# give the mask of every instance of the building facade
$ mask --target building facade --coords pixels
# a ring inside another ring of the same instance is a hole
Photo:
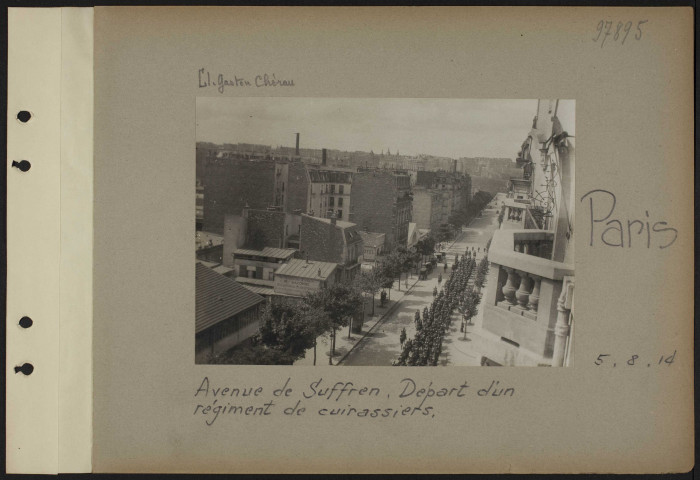
[[[360,230],[385,234],[385,251],[391,251],[400,246],[406,247],[408,236],[408,225],[412,219],[412,202],[410,178],[407,174],[395,173],[390,171],[370,170],[354,174],[351,198],[351,206],[350,221],[356,224]]]
[[[248,284],[266,286],[272,288],[274,285],[274,277],[277,270],[298,252],[293,249],[284,249],[266,247],[260,250],[240,249],[235,250],[233,256],[233,268],[237,281],[242,284]]]
[[[275,294],[285,295],[300,298],[309,293],[315,292],[322,288],[328,287],[336,282],[338,277],[337,273],[338,269],[337,264],[333,263],[308,260],[292,259],[279,268],[275,275],[274,288]]]
[[[557,117],[558,101],[541,100],[530,132],[517,159],[523,170],[521,181],[511,182],[513,187],[504,203],[504,220],[500,229],[495,232],[488,255],[490,263],[486,292],[482,302],[484,310],[483,328],[501,338],[501,351],[498,358],[486,359],[500,364],[564,366],[571,364],[573,347],[572,336],[574,325],[574,238],[572,228],[574,220],[574,180],[575,152],[573,138],[569,136]]]
[[[258,158],[240,155],[221,155],[205,160],[201,181],[204,193],[203,204],[203,230],[221,234],[224,228],[224,221],[227,214],[240,215],[245,208],[264,210],[270,208],[275,208],[282,212],[299,214],[305,211],[307,203],[308,187],[308,179],[303,162],[294,160],[267,158]]]
[[[195,301],[195,362],[199,364],[208,362],[209,358],[226,351],[247,339],[257,332],[259,325],[259,318],[264,301],[262,297],[250,291],[231,279],[215,272],[197,261],[195,275],[196,292]]]
[[[308,206],[304,211],[310,215],[322,218],[330,218],[333,214],[338,220],[349,221],[352,184],[352,173],[348,172],[308,168]]]
[[[375,264],[383,254],[385,242],[385,234],[382,233],[368,232],[359,231],[363,244],[362,263]]]
[[[301,219],[300,258],[336,264],[338,268],[338,280],[349,281],[356,275],[360,267],[359,260],[363,252],[363,243],[362,238],[355,224],[332,218],[328,219],[315,217],[303,214]]]
[[[432,204],[437,207],[440,225],[448,224],[450,216],[457,211],[466,209],[471,199],[471,176],[454,171],[417,171],[416,191],[423,190],[433,192],[437,197],[437,202]],[[431,228],[425,226],[424,220],[419,228]],[[428,202],[424,197],[422,201],[424,204]]]
[[[242,248],[259,251],[267,247],[278,249],[290,249],[299,250],[299,237],[301,226],[301,215],[286,213],[278,209],[266,209],[262,210],[244,208],[240,214],[227,214],[225,217],[223,241],[223,264],[228,267],[233,268],[234,264],[234,255],[236,250]]]
[[[441,224],[442,214],[442,196],[435,190],[421,186],[415,186],[413,189],[413,210],[412,219],[417,225],[419,229],[427,229],[436,232]]]

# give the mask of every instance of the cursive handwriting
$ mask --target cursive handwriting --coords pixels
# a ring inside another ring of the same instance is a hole
[[[595,189],[588,192],[581,197],[581,202],[588,201],[587,215],[590,226],[590,239],[589,246],[593,246],[597,238],[601,244],[613,247],[633,247],[644,246],[649,249],[654,245],[662,249],[669,247],[675,242],[678,236],[678,230],[668,225],[666,221],[661,220],[651,223],[648,209],[644,211],[644,218],[640,219],[618,218],[612,218],[617,204],[617,197],[613,192],[601,189]]]
[[[278,78],[275,73],[270,74],[266,73],[256,75],[248,78],[235,75],[227,77],[220,73],[213,75],[203,67],[198,70],[198,88],[207,88],[214,87],[222,95],[227,87],[243,88],[248,87],[295,87],[294,79],[288,79]]]

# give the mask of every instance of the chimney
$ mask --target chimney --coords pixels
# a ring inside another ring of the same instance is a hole
[[[327,162],[327,150],[328,149],[324,148],[322,150],[322,161],[321,165],[324,166],[326,166]]]
[[[300,137],[300,133],[296,133],[296,142],[295,155],[298,156],[300,155],[299,148]]]

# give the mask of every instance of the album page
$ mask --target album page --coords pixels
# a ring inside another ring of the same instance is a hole
[[[94,472],[301,473],[654,473],[687,471],[693,467],[693,17],[691,8],[284,8],[199,8],[97,7],[94,12],[93,464]]]

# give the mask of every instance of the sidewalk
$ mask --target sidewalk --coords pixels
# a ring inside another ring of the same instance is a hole
[[[379,293],[375,299],[375,314],[371,317],[371,298],[366,298],[365,317],[362,328],[362,333],[352,333],[348,339],[348,327],[344,327],[336,332],[335,353],[333,365],[341,363],[354,347],[386,317],[392,313],[400,304],[406,294],[412,290],[418,281],[418,276],[414,274],[408,281],[408,291],[405,287],[406,279],[403,275],[401,282],[401,291],[398,290],[396,281],[390,292],[391,300],[387,301],[384,307],[380,307]],[[329,365],[328,361],[330,346],[330,334],[326,333],[317,337],[317,351],[316,366]],[[304,357],[296,361],[293,365],[306,365],[313,366],[313,348],[307,350]]]
[[[414,317],[416,310],[422,311],[424,307],[428,307],[433,300],[432,294],[434,287],[438,286],[438,278],[441,274],[444,280],[449,277],[449,270],[447,274],[441,267],[432,271],[426,280],[414,281],[412,287],[401,298],[394,307],[389,309],[373,327],[365,332],[361,341],[357,342],[344,358],[340,360],[338,364],[353,366],[371,365],[376,366],[389,366],[400,354],[401,345],[399,340],[402,328],[406,330],[407,338],[415,337],[415,326]]]

